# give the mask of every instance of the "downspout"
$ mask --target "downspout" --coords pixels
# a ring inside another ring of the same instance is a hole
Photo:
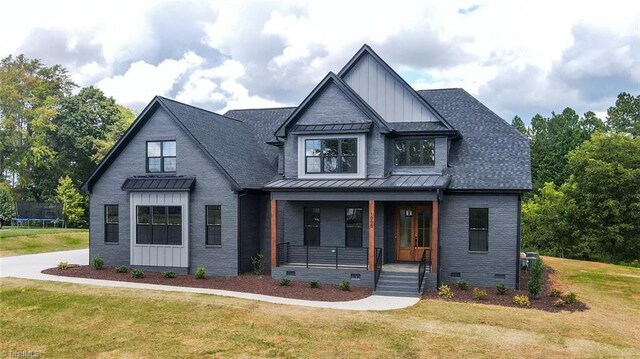
[[[517,219],[517,231],[516,266],[516,289],[519,290],[520,288],[520,263],[521,241],[521,202],[522,196],[520,193],[518,196]]]
[[[241,263],[242,239],[242,229],[241,231],[242,226],[241,222],[242,208],[242,198],[246,195],[248,191],[247,189],[242,189],[244,190],[239,191],[237,197],[237,202],[238,200],[237,207],[237,272],[239,276],[241,273],[241,269],[242,261]]]
[[[441,247],[440,243],[441,239],[441,198],[441,189],[436,189],[436,200],[438,203],[438,222],[437,235],[438,239],[437,248],[437,261],[436,282],[438,288],[440,285],[440,269],[442,265],[441,258]]]

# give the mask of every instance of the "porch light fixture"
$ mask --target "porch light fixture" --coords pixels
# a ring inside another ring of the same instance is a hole
[[[412,217],[413,213],[412,209],[406,209],[405,212],[405,216],[408,217]]]

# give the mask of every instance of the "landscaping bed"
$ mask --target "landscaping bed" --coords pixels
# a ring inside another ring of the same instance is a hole
[[[544,285],[541,293],[537,299],[532,297],[527,290],[527,284],[531,273],[525,271],[521,271],[521,290],[507,289],[504,295],[498,295],[495,287],[491,288],[479,288],[486,291],[486,297],[482,299],[476,299],[474,296],[474,287],[470,286],[466,289],[461,289],[455,284],[448,284],[454,297],[446,299],[439,295],[438,291],[428,291],[423,295],[422,299],[436,299],[456,302],[489,304],[522,308],[523,307],[542,310],[550,312],[571,311],[584,311],[589,307],[578,300],[571,304],[566,303],[561,306],[553,305],[562,298],[555,296],[551,296],[553,289],[564,295],[569,293],[563,285],[558,281],[552,268],[546,266],[544,269]],[[513,298],[517,295],[529,297],[530,306],[524,306],[514,303]]]
[[[207,276],[203,279],[199,279],[192,275],[184,275],[176,274],[174,278],[165,278],[161,272],[144,271],[144,278],[133,278],[130,273],[117,273],[114,267],[105,267],[99,270],[87,265],[82,266],[70,264],[67,269],[51,268],[41,271],[45,274],[73,277],[121,281],[140,283],[165,285],[226,290],[267,295],[287,298],[333,302],[340,301],[347,301],[361,299],[371,295],[372,290],[368,288],[356,287],[352,286],[350,290],[346,291],[335,285],[320,283],[319,288],[310,288],[309,282],[291,281],[289,286],[282,286],[268,275],[260,276],[253,274],[245,274],[238,276],[229,277]]]

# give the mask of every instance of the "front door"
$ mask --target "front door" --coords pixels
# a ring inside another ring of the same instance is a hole
[[[420,261],[422,254],[425,249],[429,249],[430,242],[431,211],[429,206],[398,206],[396,214],[396,259],[399,261]]]

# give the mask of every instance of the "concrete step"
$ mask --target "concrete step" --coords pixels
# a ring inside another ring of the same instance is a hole
[[[375,295],[389,296],[406,297],[419,297],[420,295],[421,294],[416,291],[418,290],[410,291],[403,291],[385,290],[378,289],[372,293]]]
[[[378,288],[405,288],[413,290],[417,290],[417,283],[395,283],[383,282],[379,281],[377,285]]]
[[[395,280],[381,279],[378,281],[378,285],[383,285],[404,286],[408,286],[417,287],[419,281],[415,280],[408,281],[400,280]]]
[[[381,280],[382,278],[391,279],[396,279],[400,280],[405,279],[413,279],[417,280],[419,275],[415,274],[406,274],[386,273],[382,272],[380,276]]]

